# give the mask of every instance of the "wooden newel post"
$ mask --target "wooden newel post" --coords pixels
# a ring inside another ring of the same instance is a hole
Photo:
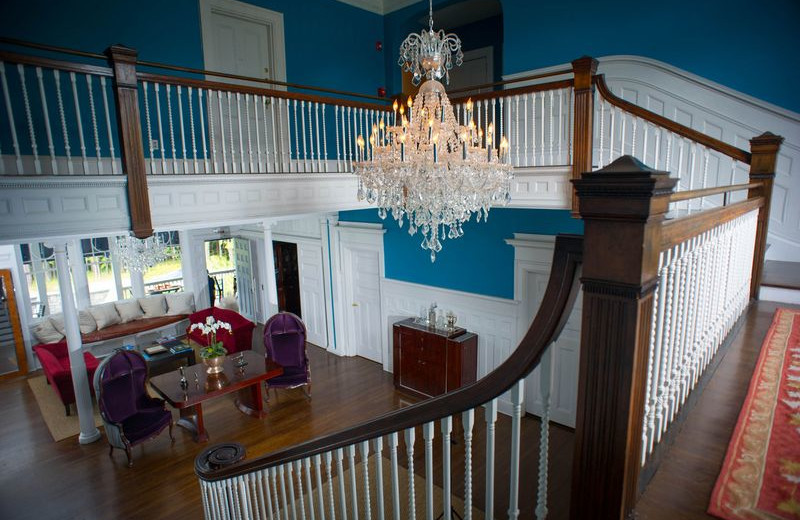
[[[642,429],[653,296],[657,283],[662,221],[668,209],[668,198],[677,182],[665,172],[652,170],[630,156],[623,156],[603,169],[583,174],[581,180],[573,180],[580,202],[580,214],[584,221],[583,306],[578,404],[571,502],[571,519],[624,519],[631,510],[636,500],[642,438]]]
[[[749,179],[751,183],[760,182],[762,187],[750,189],[748,193],[748,198],[763,196],[765,204],[759,209],[751,282],[750,298],[757,298],[761,284],[763,272],[771,202],[777,157],[780,146],[784,139],[769,132],[767,132],[750,140],[751,148],[751,158]]]
[[[122,163],[123,169],[127,176],[129,210],[131,223],[131,230],[137,238],[145,238],[153,235],[146,172],[146,166],[143,151],[144,150],[140,119],[136,71],[137,51],[120,45],[110,47],[106,52],[114,72],[114,86]]]
[[[594,99],[594,87],[593,80],[598,64],[597,60],[590,57],[585,56],[572,62],[574,81],[574,107],[572,179],[577,180],[581,178],[581,173],[592,171],[592,163]],[[572,217],[579,218],[579,200],[573,188],[572,201]]]

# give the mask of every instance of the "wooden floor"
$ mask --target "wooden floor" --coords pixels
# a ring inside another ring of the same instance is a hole
[[[745,323],[691,412],[661,465],[639,501],[636,511],[639,520],[714,519],[706,512],[712,491],[723,462],[762,344],[777,307],[798,307],[770,302],[758,302],[750,308]]]
[[[134,468],[126,468],[124,453],[117,450],[111,459],[105,440],[81,447],[75,438],[53,443],[24,377],[0,382],[0,510],[0,518],[27,519],[70,518],[93,519],[120,518],[187,519],[202,518],[199,488],[193,472],[194,457],[207,446],[194,443],[188,433],[176,427],[176,442],[171,445],[167,434],[133,449]],[[346,427],[413,402],[413,398],[395,392],[391,376],[376,364],[360,358],[339,358],[313,346],[309,351],[313,373],[313,400],[307,401],[300,390],[270,393],[269,416],[261,421],[240,414],[226,396],[210,403],[203,409],[210,442],[238,441],[246,446],[249,458]],[[745,324],[683,428],[666,460],[642,497],[636,512],[641,519],[708,518],[704,513],[760,347],[776,305],[762,302],[752,307]],[[567,518],[572,460],[572,432],[561,427],[551,428],[549,518]],[[536,497],[538,421],[529,417],[523,421],[523,459],[521,465],[521,518],[531,518]],[[476,506],[483,508],[484,418],[478,412],[475,423],[475,475],[473,483]],[[498,478],[496,517],[506,518],[508,481]],[[454,493],[462,495],[463,483],[461,470],[453,469]],[[507,465],[508,452],[498,441],[498,465]],[[455,469],[463,455],[463,441],[453,446]],[[498,423],[498,437],[503,439],[510,422],[502,416]],[[423,473],[422,450],[418,448],[414,469]],[[422,434],[417,432],[417,445],[421,446]],[[454,434],[461,427],[454,423]],[[434,480],[441,479],[438,469]]]

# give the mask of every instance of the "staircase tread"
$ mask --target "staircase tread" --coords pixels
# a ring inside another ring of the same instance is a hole
[[[762,285],[766,286],[800,290],[800,262],[796,262],[769,260],[765,262],[762,281]]]

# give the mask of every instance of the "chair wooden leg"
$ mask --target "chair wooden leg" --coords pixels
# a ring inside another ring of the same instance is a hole
[[[133,465],[132,455],[130,446],[126,446],[125,449],[128,462],[128,467],[132,467]]]
[[[171,420],[169,426],[169,435],[171,439],[171,443],[174,444],[175,440],[174,436],[173,435],[173,425],[174,421]]]
[[[65,403],[65,408],[66,416],[70,416],[70,405],[66,404]]]
[[[304,392],[308,400],[311,400],[311,385],[309,382],[304,388]]]
[[[112,457],[113,455],[113,451],[114,447],[113,445],[109,443],[109,457]]]

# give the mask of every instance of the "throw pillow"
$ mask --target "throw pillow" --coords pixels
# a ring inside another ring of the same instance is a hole
[[[167,311],[167,315],[174,315],[189,314],[195,311],[193,292],[182,292],[180,293],[165,294],[168,309]]]
[[[143,318],[150,318],[164,316],[167,310],[166,297],[162,294],[154,295],[138,299],[138,303],[143,311]]]
[[[87,310],[80,310],[79,313],[79,327],[81,334],[87,334],[92,332],[97,329],[97,324],[94,318],[91,313]]]
[[[65,336],[65,327],[64,318],[62,313],[58,313],[51,315],[47,318],[58,333]]]
[[[122,323],[127,323],[142,318],[143,314],[142,310],[137,300],[133,299],[130,300],[118,301],[114,304],[119,315]]]
[[[97,329],[100,329],[122,322],[114,303],[107,303],[93,306],[88,309],[89,311],[95,319],[97,324]]]
[[[39,343],[45,344],[58,342],[64,339],[64,335],[57,330],[49,319],[45,318],[33,329],[33,333]]]

